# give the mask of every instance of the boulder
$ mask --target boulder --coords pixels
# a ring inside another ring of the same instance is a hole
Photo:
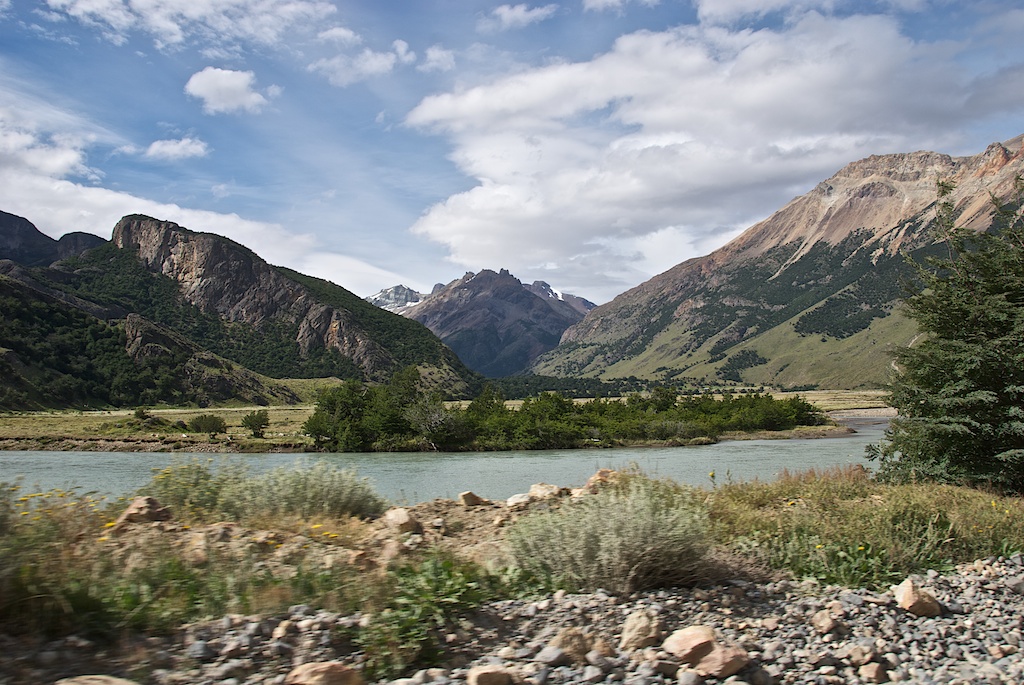
[[[364,685],[364,679],[358,671],[340,662],[305,663],[291,670],[285,678],[285,685]]]
[[[126,529],[129,524],[159,521],[166,521],[172,518],[171,513],[167,508],[162,506],[155,498],[147,496],[140,496],[133,499],[125,511],[118,517],[113,528],[113,532],[118,533]]]
[[[725,679],[735,674],[744,668],[751,661],[748,653],[741,647],[733,645],[723,645],[716,643],[711,650],[706,654],[694,665],[694,669],[698,674],[719,679]]]
[[[471,491],[466,491],[458,494],[458,500],[462,505],[467,507],[474,506],[479,506],[487,503],[487,501]]]
[[[506,500],[506,506],[510,509],[522,509],[527,507],[531,501],[530,495],[527,493],[514,494]]]
[[[686,664],[695,665],[715,647],[716,641],[714,629],[706,625],[697,625],[674,631],[663,643],[662,650],[676,657]]]
[[[918,587],[909,577],[893,589],[893,594],[898,606],[917,616],[926,617],[932,617],[939,616],[942,612],[942,607],[934,596],[925,590]]]
[[[138,685],[137,682],[111,676],[101,675],[83,675],[58,680],[55,685]]]
[[[529,497],[534,500],[539,500],[552,499],[561,496],[565,490],[559,486],[545,483],[536,483],[531,486],[528,492]]]
[[[466,677],[467,685],[511,685],[514,681],[513,673],[504,667],[497,665],[484,665],[474,667],[469,670]]]
[[[593,644],[592,638],[587,635],[578,627],[565,627],[559,631],[549,644],[560,649],[576,663],[585,663],[587,653],[591,651]]]
[[[383,517],[384,522],[387,527],[392,530],[400,533],[421,534],[423,531],[423,527],[419,520],[416,519],[407,508],[401,507],[395,507],[386,511]]]
[[[656,645],[662,640],[664,631],[662,622],[652,615],[645,611],[635,611],[628,616],[623,625],[619,643],[619,650],[626,652]]]
[[[858,671],[858,675],[861,680],[868,683],[884,683],[889,681],[888,673],[882,664],[878,663],[868,663],[859,667]]]

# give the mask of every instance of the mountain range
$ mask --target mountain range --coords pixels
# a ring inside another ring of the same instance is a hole
[[[488,377],[503,377],[524,372],[539,355],[554,348],[567,328],[582,319],[595,305],[584,298],[557,292],[544,281],[524,284],[503,268],[497,272],[485,269],[477,273],[470,272],[446,285],[437,284],[430,294],[422,294],[402,285],[392,287],[367,298],[369,302],[422,323],[450,347],[471,369]]]
[[[918,332],[898,311],[911,271],[907,262],[940,248],[933,230],[938,181],[955,184],[951,199],[960,225],[981,231],[991,227],[994,213],[993,199],[1001,203],[1020,203],[1014,196],[1015,182],[1024,172],[1023,135],[1003,143],[994,143],[978,155],[957,157],[931,152],[879,155],[853,162],[713,253],[684,262],[594,309],[581,321],[565,331],[558,347],[539,358],[531,369],[539,374],[609,378],[634,376],[668,382],[732,382],[789,387],[820,386],[830,388],[878,387],[887,380],[892,346],[911,344]]]
[[[383,381],[405,366],[418,366],[424,386],[463,397],[480,381],[446,345],[419,323],[376,308],[338,285],[268,264],[249,249],[221,236],[192,231],[173,223],[139,215],[125,216],[113,229],[111,241],[76,234],[55,241],[39,232],[28,220],[4,213],[0,214],[0,303],[5,316],[0,321],[0,408],[94,404],[139,405],[165,401],[204,404],[234,400],[260,404],[298,401],[296,394],[279,379],[331,377]]]
[[[555,291],[544,281],[525,285],[506,270],[472,272],[425,295],[399,285],[365,300],[333,283],[268,264],[251,250],[225,238],[141,215],[126,216],[113,228],[111,240],[70,232],[57,241],[41,233],[26,218],[0,213],[0,408],[17,409],[51,406],[135,406],[160,402],[206,404],[230,401],[262,404],[300,400],[288,379],[353,378],[380,383],[405,366],[417,366],[423,385],[456,397],[472,396],[486,377],[530,372],[551,378],[637,379],[688,387],[727,384],[839,388],[878,387],[886,383],[893,346],[912,344],[919,332],[899,311],[900,300],[914,287],[912,262],[944,249],[933,229],[938,181],[955,185],[950,198],[961,225],[980,231],[994,228],[994,202],[1018,210],[1022,199],[1014,193],[1024,172],[1024,135],[971,156],[956,157],[930,152],[877,155],[852,163],[711,254],[683,262],[600,306]]]

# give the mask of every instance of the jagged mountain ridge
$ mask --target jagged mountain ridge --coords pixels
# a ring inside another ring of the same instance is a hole
[[[554,291],[549,284],[542,281],[524,284],[504,269],[497,272],[485,269],[477,273],[470,272],[446,285],[437,285],[428,296],[403,286],[395,286],[368,298],[370,302],[422,323],[453,349],[470,368],[488,377],[508,376],[524,371],[537,356],[554,347],[567,327],[581,319],[594,305],[583,298]]]
[[[58,240],[53,239],[39,231],[33,224],[26,219],[0,210],[0,258],[7,259],[26,266],[42,266],[67,257],[80,254],[89,248],[98,246],[106,241],[98,236],[83,232],[71,232],[64,235]]]
[[[112,241],[84,241],[74,237],[65,244],[82,248],[78,254],[47,264],[53,253],[51,242],[24,218],[0,223],[0,275],[10,296],[27,318],[35,315],[28,299],[36,298],[47,319],[61,320],[60,337],[76,338],[75,326],[95,326],[104,340],[107,362],[123,376],[127,372],[107,343],[114,337],[128,338],[120,345],[138,364],[153,366],[163,379],[169,374],[196,382],[172,389],[180,401],[237,399],[295,401],[264,382],[260,389],[258,379],[245,365],[267,377],[277,368],[309,377],[335,376],[383,382],[395,371],[410,364],[419,366],[427,385],[449,393],[464,394],[478,378],[427,329],[413,321],[382,311],[335,284],[268,264],[249,249],[218,235],[190,231],[176,224],[134,214],[124,218],[114,227]],[[47,371],[28,356],[53,353],[27,343],[36,322],[13,322],[2,331],[12,339],[0,338],[0,351],[31,376],[44,377]],[[83,402],[110,401],[103,393],[94,393]],[[140,397],[136,388],[117,397]],[[65,317],[60,308],[82,313]],[[32,379],[25,377],[21,387],[32,387]]]
[[[838,387],[878,386],[885,381],[889,362],[886,345],[907,344],[916,333],[912,325],[894,312],[901,295],[900,280],[908,269],[901,253],[927,250],[935,241],[927,230],[933,219],[938,179],[956,184],[953,197],[961,224],[980,231],[988,227],[993,217],[990,194],[1005,200],[1011,196],[1015,178],[1024,172],[1023,135],[967,158],[924,152],[872,156],[852,163],[712,254],[686,261],[602,305],[565,332],[558,348],[538,359],[532,370],[541,374],[613,377],[728,379],[752,383]]]

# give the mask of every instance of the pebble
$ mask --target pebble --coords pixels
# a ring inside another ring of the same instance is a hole
[[[509,600],[485,605],[444,647],[445,668],[421,669],[384,685],[466,685],[470,669],[482,667],[507,671],[510,681],[531,685],[714,685],[817,685],[894,682],[967,684],[972,683],[1024,683],[1024,662],[1019,653],[1024,633],[1024,557],[979,560],[948,574],[929,573],[911,578],[936,598],[944,610],[936,617],[918,617],[896,605],[892,594],[785,581],[758,585],[738,581],[713,588],[659,590],[617,598],[604,591],[587,594],[556,593],[539,601]],[[145,638],[131,664],[103,654],[94,643],[76,636],[26,647],[12,638],[0,636],[0,685],[57,680],[103,672],[114,678],[149,673],[141,682],[163,685],[275,685],[287,683],[288,674],[301,663],[342,662],[358,667],[362,656],[349,640],[337,637],[365,624],[363,615],[341,616],[298,604],[279,616],[229,616],[184,627],[176,638]],[[662,640],[675,631],[694,625],[710,626],[723,644],[739,646],[749,654],[750,664],[724,680],[703,676],[660,648]],[[656,644],[626,649],[618,648],[627,616],[657,616],[663,632]],[[578,629],[592,644],[580,662],[550,642],[566,628]],[[140,649],[148,661],[138,663]]]

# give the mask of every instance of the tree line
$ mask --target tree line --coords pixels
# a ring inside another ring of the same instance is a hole
[[[488,385],[468,404],[444,402],[440,395],[418,390],[419,372],[412,366],[397,373],[387,385],[370,385],[353,380],[327,390],[320,396],[314,412],[303,426],[318,450],[348,452],[438,450],[517,450],[571,448],[650,442],[682,444],[712,441],[728,431],[785,430],[801,425],[819,425],[826,420],[816,408],[798,397],[782,399],[760,394],[679,396],[674,388],[656,387],[648,394],[634,393],[625,398],[599,398],[579,403],[557,392],[546,392],[524,399],[519,406],[510,406],[494,385]]]

